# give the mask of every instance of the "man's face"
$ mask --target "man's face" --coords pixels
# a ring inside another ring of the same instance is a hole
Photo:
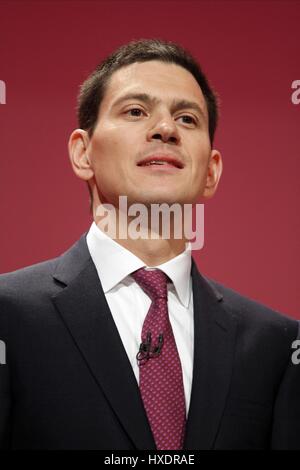
[[[208,165],[211,155],[211,148],[208,129],[208,113],[204,97],[198,84],[190,72],[176,64],[168,64],[156,60],[128,65],[118,70],[112,75],[99,110],[98,120],[87,150],[92,165],[101,203],[117,204],[119,195],[128,196],[128,205],[137,202],[146,204],[153,203],[195,203],[203,194],[207,179]],[[132,96],[147,94],[151,100],[144,96]],[[175,105],[181,102],[180,106]]]

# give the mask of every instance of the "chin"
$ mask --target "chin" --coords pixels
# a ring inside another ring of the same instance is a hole
[[[134,194],[132,199],[129,195],[128,197],[128,201],[130,200],[133,202],[139,203],[147,205],[152,204],[161,204],[165,203],[169,204],[185,202],[182,194],[177,193],[167,188],[155,188],[151,188],[149,191],[144,189],[140,192],[138,194]]]
[[[140,198],[139,202],[146,205],[153,204],[166,204],[170,205],[178,203],[181,204],[185,202],[181,198],[177,198],[173,195],[167,194],[169,195],[153,195],[146,197]]]

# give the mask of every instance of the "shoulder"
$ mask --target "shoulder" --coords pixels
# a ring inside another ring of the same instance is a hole
[[[53,309],[51,297],[54,295],[58,288],[53,281],[52,273],[55,268],[58,258],[54,258],[4,274],[0,274],[0,338],[12,347],[16,340],[22,341],[22,337],[27,337],[27,332],[48,325],[53,317]],[[31,334],[30,338],[34,337]]]
[[[46,328],[56,322],[56,309],[52,298],[59,293],[81,271],[89,258],[84,234],[81,238],[74,243],[71,247],[57,257],[46,260],[11,272],[5,273],[0,275],[0,334],[2,339],[6,339],[10,338],[11,345],[17,333],[24,336],[26,331],[36,331],[36,328],[41,329]]]
[[[297,337],[299,331],[300,325],[299,321],[260,302],[243,295],[233,289],[226,286],[210,278],[205,277],[205,279],[215,293],[216,291],[224,307],[231,315],[235,317],[239,324],[241,330],[251,331],[255,334],[259,335],[270,332],[273,334],[277,332],[282,338],[282,334],[289,339]]]
[[[0,274],[0,301],[5,297],[11,297],[15,298],[26,295],[35,295],[46,290],[55,285],[54,282],[55,272],[63,272],[70,273],[70,276],[75,276],[82,267],[89,257],[86,241],[86,232],[74,244],[61,254],[54,258],[43,261],[8,273]]]
[[[52,274],[59,259],[60,258],[54,258],[39,263],[16,270],[8,273],[0,274],[0,307],[2,312],[6,305],[25,306],[27,302],[36,302],[41,297],[42,293],[49,292],[49,291],[53,285],[53,279]]]
[[[88,258],[89,254],[87,248],[85,238],[85,233],[75,243],[64,252],[58,256],[8,273],[0,274],[0,314],[4,311],[6,306],[22,307],[23,311],[26,306],[36,306],[41,305],[57,292],[61,288],[61,284],[55,276],[57,272],[67,273],[67,276],[71,277],[76,275]]]
[[[23,288],[24,282],[31,282],[40,278],[40,276],[46,276],[50,274],[54,269],[59,257],[55,257],[57,258],[50,259],[9,272],[0,274],[0,289],[13,288],[19,287]]]

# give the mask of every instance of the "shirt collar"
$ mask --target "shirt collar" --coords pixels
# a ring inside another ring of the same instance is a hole
[[[147,267],[143,261],[135,255],[107,235],[93,222],[86,237],[88,248],[92,259],[94,263],[100,279],[104,293],[106,293],[122,281],[133,272],[142,267]],[[191,280],[191,251],[188,247],[182,253],[157,267],[167,274],[172,281],[179,299],[184,306],[188,307],[190,298]]]

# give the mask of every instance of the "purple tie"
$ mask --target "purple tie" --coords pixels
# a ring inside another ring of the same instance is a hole
[[[143,324],[142,333],[142,342],[137,357],[139,364],[140,391],[149,422],[155,441],[158,450],[182,450],[184,440],[186,419],[185,400],[181,365],[168,313],[167,296],[167,284],[169,277],[159,269],[147,270],[140,268],[131,275],[150,298],[152,302]]]

